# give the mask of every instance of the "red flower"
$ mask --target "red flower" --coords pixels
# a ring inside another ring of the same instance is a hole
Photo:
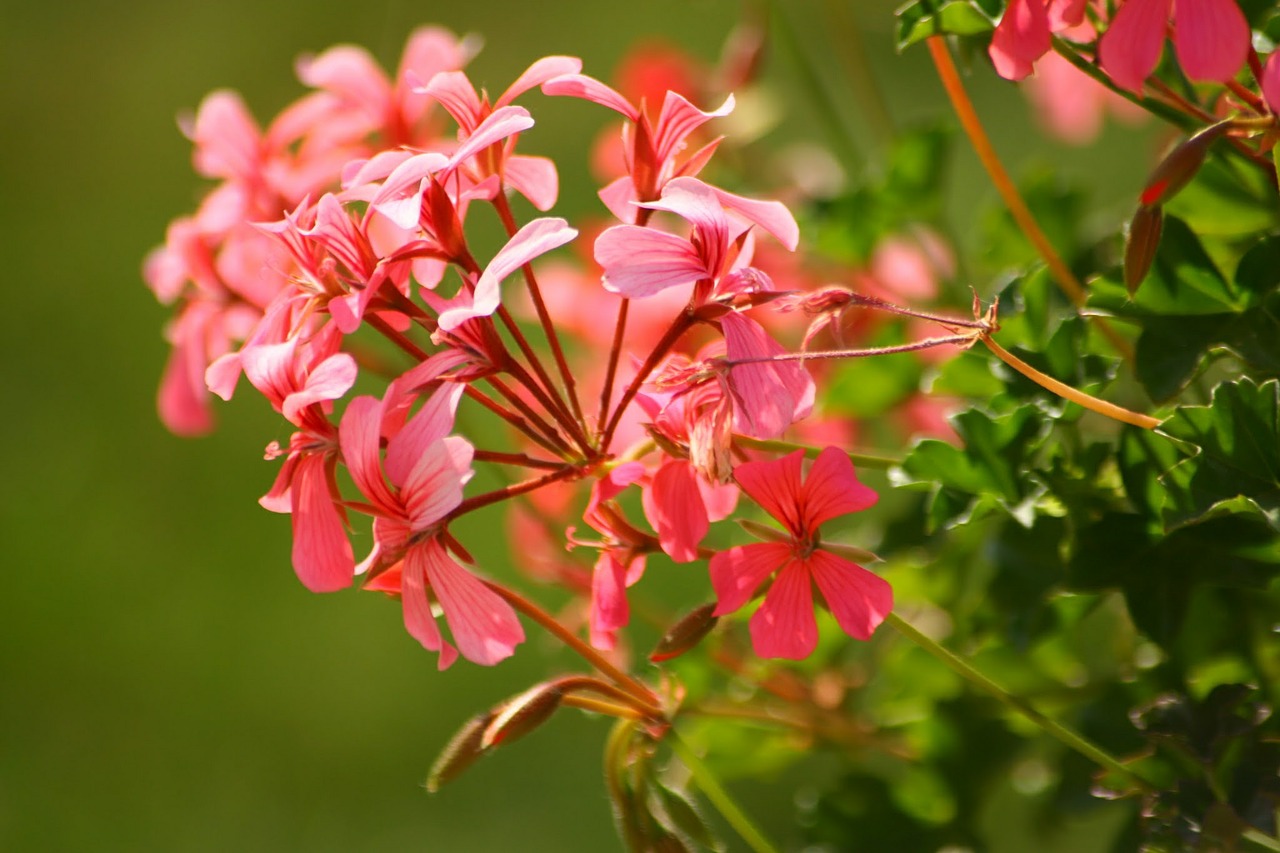
[[[871,507],[879,498],[873,490],[857,481],[851,459],[836,447],[827,447],[819,455],[802,483],[802,450],[778,460],[742,463],[733,473],[741,488],[783,525],[788,535],[777,540],[735,547],[715,555],[710,562],[710,577],[718,599],[715,616],[735,612],[753,598],[758,586],[777,572],[763,602],[750,621],[753,646],[758,656],[803,659],[815,649],[818,637],[812,597],[814,583],[842,629],[857,639],[867,640],[893,606],[891,585],[868,570],[822,548],[818,526],[836,517]]]

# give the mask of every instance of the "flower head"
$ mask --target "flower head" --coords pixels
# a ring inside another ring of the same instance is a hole
[[[710,562],[710,577],[718,599],[715,616],[735,612],[747,603],[767,578],[774,577],[763,603],[749,622],[754,647],[758,656],[803,659],[815,649],[818,637],[812,597],[814,583],[842,629],[857,639],[867,640],[893,606],[890,584],[862,567],[825,549],[819,535],[819,525],[842,515],[871,507],[879,498],[872,489],[858,482],[850,458],[836,447],[827,447],[817,457],[806,479],[802,477],[803,451],[798,451],[777,460],[744,463],[736,467],[734,477],[744,491],[784,526],[786,534],[777,540],[738,546],[715,555]]]

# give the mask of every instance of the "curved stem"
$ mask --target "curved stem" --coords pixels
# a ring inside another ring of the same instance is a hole
[[[607,676],[638,701],[638,705],[653,719],[663,719],[663,714],[656,695],[644,685],[614,665],[544,610],[520,594],[497,583],[486,581],[486,585],[520,612],[532,619],[563,642],[598,670]]]
[[[1042,714],[1022,698],[1009,693],[963,658],[953,653],[922,633],[895,613],[890,612],[884,620],[907,638],[942,662],[959,675],[1000,701],[1004,705],[1068,747],[1106,769],[1124,777],[1145,791],[1157,791],[1157,787],[1134,770],[1084,737]]]
[[[755,853],[777,853],[779,848],[772,844],[750,820],[724,788],[712,772],[675,730],[671,728],[665,738],[676,755],[689,770],[694,781],[724,818]]]
[[[995,355],[1015,370],[1048,390],[1067,400],[1078,404],[1094,412],[1121,422],[1148,429],[1153,429],[1161,424],[1161,420],[1148,415],[1138,413],[1094,397],[1061,382],[1032,367],[1003,348],[988,335],[982,335],[981,340]]]
[[[1078,309],[1084,305],[1087,297],[1082,284],[1059,255],[1038,224],[999,158],[964,87],[943,36],[934,35],[927,38],[927,45],[941,81],[961,124],[984,168],[1018,226],[1040,255],[1061,289]],[[1104,318],[1092,317],[1099,330],[1125,359],[1132,362],[1134,357],[1132,346]]]

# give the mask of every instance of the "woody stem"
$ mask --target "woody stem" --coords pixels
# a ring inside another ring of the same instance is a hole
[[[1018,226],[1039,254],[1062,290],[1078,309],[1086,303],[1084,287],[1059,255],[1038,224],[999,158],[968,96],[944,38],[935,34],[926,40],[937,72],[954,110],[979,159]],[[1103,317],[1090,317],[1099,330],[1125,359],[1132,362],[1134,357],[1133,347]]]

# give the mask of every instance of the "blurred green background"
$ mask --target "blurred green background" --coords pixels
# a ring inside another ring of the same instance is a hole
[[[340,42],[361,43],[392,68],[409,29],[425,22],[484,35],[485,48],[470,68],[474,80],[500,92],[530,61],[552,52],[582,56],[587,72],[607,78],[634,38],[660,35],[711,63],[742,8],[725,0],[651,0],[645,4],[473,2],[444,4],[391,1],[290,4],[244,0],[191,4],[147,1],[128,3],[1,3],[0,181],[8,297],[2,342],[3,569],[0,584],[0,850],[456,850],[589,851],[618,849],[598,766],[606,724],[570,714],[478,766],[440,794],[428,797],[421,788],[426,769],[451,732],[469,716],[543,676],[562,659],[538,637],[496,670],[460,663],[446,673],[404,633],[395,603],[356,591],[319,597],[304,591],[289,568],[289,522],[256,506],[277,469],[260,458],[268,440],[288,438],[280,420],[248,393],[219,409],[220,430],[209,438],[183,441],[163,431],[154,413],[154,393],[166,352],[159,330],[167,316],[140,281],[139,266],[171,218],[192,209],[201,190],[174,118],[216,87],[237,88],[262,121],[302,92],[291,70],[295,56]],[[979,68],[974,91],[1012,164],[1048,163],[1069,179],[1090,175],[1118,217],[1141,177],[1130,168],[1035,138],[1018,92]],[[893,56],[891,0],[852,3],[895,119],[910,121],[946,114],[924,51]],[[582,157],[603,111],[534,96],[525,100],[540,122],[533,150],[564,157],[564,214],[591,209]],[[851,103],[836,51],[848,49],[828,25],[831,5],[806,0],[785,4],[799,40],[840,105]],[[764,73],[782,105],[786,138],[822,140],[813,102],[798,95],[795,56],[772,53]],[[975,209],[994,199],[965,146],[956,145],[953,197],[962,241]],[[787,841],[793,791],[763,782],[742,792],[769,831]],[[853,108],[841,119],[866,141]]]

